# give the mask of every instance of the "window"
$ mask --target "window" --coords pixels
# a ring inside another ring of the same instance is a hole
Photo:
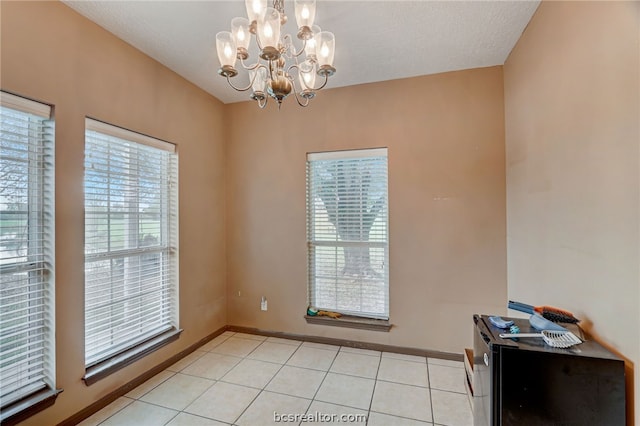
[[[0,91],[0,408],[2,421],[40,401],[47,395],[55,395],[54,336],[54,211],[53,207],[54,189],[54,133],[50,107]]]
[[[174,145],[90,119],[86,119],[85,155],[85,362],[89,373],[91,366],[114,364],[114,359],[126,359],[134,356],[145,343],[174,332],[177,328],[177,158]],[[89,374],[84,379],[90,385]]]
[[[309,265],[309,304],[317,309],[335,311],[349,315],[388,320],[388,217],[387,182],[387,148],[375,149],[307,154],[307,194]]]

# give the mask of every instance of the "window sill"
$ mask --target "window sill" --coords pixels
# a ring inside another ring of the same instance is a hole
[[[86,385],[89,386],[117,371],[131,364],[162,347],[178,339],[179,336],[183,330],[173,328],[128,350],[103,361],[86,369],[85,376],[82,378]]]
[[[2,408],[0,416],[0,423],[4,426],[16,425],[31,416],[53,405],[59,393],[61,393],[63,389],[54,389],[48,388],[39,391],[16,402]]]
[[[305,315],[304,318],[308,324],[322,325],[351,328],[368,330],[372,331],[389,332],[392,326],[388,320],[383,320],[366,318],[351,316],[342,316],[336,319],[324,316],[315,316]]]

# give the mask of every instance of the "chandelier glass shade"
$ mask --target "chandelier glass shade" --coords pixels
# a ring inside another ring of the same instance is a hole
[[[306,107],[318,91],[325,87],[329,79],[336,71],[333,65],[335,49],[335,38],[332,32],[323,31],[314,23],[316,7],[316,0],[295,0],[295,16],[298,29],[296,48],[293,38],[290,34],[283,34],[283,28],[288,19],[284,11],[284,0],[273,0],[273,7],[267,7],[267,0],[245,0],[247,18],[237,17],[231,20],[231,31],[221,31],[216,36],[216,46],[220,67],[217,73],[226,79],[231,87],[239,91],[251,91],[250,98],[256,101],[260,108],[265,108],[269,97],[274,99],[280,108],[283,100],[292,93],[300,106]],[[238,61],[242,71],[248,75],[249,84],[244,87],[237,87],[231,80],[239,74],[237,66]],[[255,63],[249,63],[249,49],[253,37],[259,51]]]

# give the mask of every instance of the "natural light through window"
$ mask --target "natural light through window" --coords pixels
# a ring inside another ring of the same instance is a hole
[[[89,367],[177,327],[177,158],[174,145],[87,118],[86,123],[84,192],[85,196],[85,363]]]
[[[53,207],[54,191],[54,132],[50,106],[41,104],[2,92],[0,96],[0,339],[0,409],[2,421],[11,410],[8,406],[38,392],[55,392],[54,303],[54,211]]]
[[[307,154],[307,209],[309,264],[309,303],[313,308],[338,312],[350,315],[382,319],[388,319],[389,314],[388,287],[388,217],[387,148]]]

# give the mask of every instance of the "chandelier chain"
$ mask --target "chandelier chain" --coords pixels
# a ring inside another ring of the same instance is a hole
[[[284,0],[274,0],[273,3],[273,8],[277,10],[280,14],[282,16],[286,16],[286,15],[284,11]]]

